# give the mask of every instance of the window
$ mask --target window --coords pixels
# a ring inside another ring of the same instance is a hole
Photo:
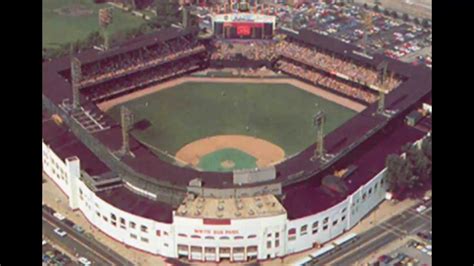
[[[328,223],[329,219],[329,217],[325,217],[327,218],[324,218],[323,223],[324,224]]]
[[[278,248],[280,244],[280,242],[281,241],[277,240],[275,242],[275,247]]]
[[[198,246],[191,246],[191,252],[201,253],[202,252],[202,248]]]
[[[134,222],[130,221],[129,223],[129,227],[133,229],[135,229],[136,225]]]
[[[256,238],[256,235],[250,235],[246,238],[251,239]]]
[[[381,179],[380,183],[381,187],[384,183],[384,179]]]
[[[116,221],[112,220],[111,219],[111,223],[114,227],[115,226],[117,225]]]
[[[341,213],[345,213],[347,209],[346,207],[342,209]]]
[[[267,241],[267,249],[270,249],[272,245],[271,246],[271,241]]]
[[[239,253],[244,253],[244,249],[245,251],[244,247],[235,247],[234,249],[233,247],[233,252],[234,254]]]
[[[125,219],[124,218],[120,218],[120,222],[121,224],[125,224]]]
[[[372,188],[370,188],[368,192],[369,196],[372,192]]]
[[[130,237],[134,239],[137,239],[137,235],[133,234],[130,234]]]
[[[344,216],[346,215],[342,216],[341,221],[344,221],[346,216]]]
[[[214,240],[214,237],[212,236],[206,236],[205,239],[210,240]]]
[[[106,222],[108,222],[108,218],[105,216],[103,216],[103,220]]]
[[[312,226],[312,228],[317,228],[319,225],[319,221],[315,221]]]
[[[221,235],[220,240],[229,240],[229,237],[227,236],[222,236]]]
[[[323,230],[327,230],[328,229],[328,225],[324,225],[323,228]]]
[[[116,220],[116,216],[113,214],[111,214],[111,220],[115,221]]]
[[[367,197],[366,193],[364,193],[362,197],[362,198],[364,201]]]
[[[161,231],[160,230],[156,230],[156,236],[160,237],[161,235]]]
[[[165,231],[163,232],[165,236],[168,236],[168,232]]]
[[[96,210],[96,215],[99,217],[101,217],[100,213],[97,211]]]
[[[302,236],[307,234],[307,225],[304,225],[301,227],[300,234]]]
[[[179,233],[178,236],[180,237],[187,238],[187,235],[182,233]]]
[[[214,254],[216,253],[216,248],[214,247],[205,247],[205,253]]]
[[[186,245],[179,244],[178,247],[179,252],[180,251],[184,251],[187,252],[188,250],[188,246]]]
[[[141,241],[147,243],[150,241],[146,238],[142,237],[141,237]]]
[[[142,225],[141,227],[141,231],[147,233],[148,230],[146,226]]]
[[[228,247],[220,247],[219,249],[219,253],[222,254],[230,254],[230,248]]]
[[[295,228],[291,228],[290,230],[289,228],[288,235],[288,240],[291,241],[296,240],[296,230]]]
[[[256,246],[249,246],[247,249],[247,253],[256,253],[258,249],[258,247]]]
[[[275,238],[279,238],[279,232],[276,232],[275,234]]]
[[[191,238],[196,239],[200,239],[202,238],[198,235],[191,235]]]
[[[272,236],[272,234],[270,232],[268,235],[267,233],[267,238],[271,238]]]
[[[235,240],[239,240],[245,238],[242,236],[235,236],[234,238]]]
[[[374,187],[374,193],[376,191],[378,187],[378,183],[376,183]]]
[[[333,221],[332,225],[335,226],[338,222],[337,218],[336,220]]]

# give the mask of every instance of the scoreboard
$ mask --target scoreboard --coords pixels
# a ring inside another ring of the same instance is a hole
[[[216,15],[213,19],[213,27],[214,35],[222,38],[235,39],[271,39],[273,36],[275,21],[275,17],[271,16],[255,14],[223,14],[221,15]]]

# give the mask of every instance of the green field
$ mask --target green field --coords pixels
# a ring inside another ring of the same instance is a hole
[[[214,83],[185,83],[178,86],[139,98],[123,104],[131,109],[137,122],[143,119],[147,119],[151,122],[151,126],[141,131],[136,129],[131,132],[141,140],[151,145],[174,155],[181,148],[185,145],[196,140],[215,135],[233,134],[254,136],[271,142],[283,148],[287,157],[301,151],[315,142],[315,129],[312,122],[314,114],[319,110],[323,110],[327,115],[325,127],[325,133],[330,132],[355,115],[354,111],[287,84],[256,84]],[[108,111],[115,120],[120,121],[120,109],[118,105]]]
[[[99,30],[98,21],[98,9],[106,7],[111,7],[107,4],[96,4],[91,0],[43,0],[43,17],[42,21],[43,31],[43,48],[55,48],[61,44],[72,42],[86,38],[91,33]],[[115,8],[113,10],[113,22],[110,26],[109,31],[109,35],[119,31],[126,30],[138,27],[144,22],[144,20],[131,14]],[[77,10],[78,5],[85,12],[81,15],[69,15],[59,14],[58,10],[62,8],[69,8],[73,7]],[[87,14],[89,10],[93,13]]]
[[[252,169],[257,168],[256,158],[246,153],[236,149],[226,148],[228,149],[222,149],[208,154],[200,158],[198,168],[203,169],[207,171],[220,172],[225,172],[234,170],[239,169]],[[231,167],[226,167],[221,163],[225,161],[230,161],[235,164]]]

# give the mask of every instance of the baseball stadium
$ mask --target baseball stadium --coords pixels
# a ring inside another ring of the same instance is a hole
[[[151,254],[184,261],[239,262],[269,260],[320,247],[351,229],[385,199],[387,184],[385,177],[385,157],[390,154],[401,154],[400,146],[421,140],[430,130],[407,125],[404,120],[407,114],[431,99],[431,70],[425,66],[408,64],[377,54],[368,56],[359,47],[307,30],[274,29],[274,16],[229,14],[216,16],[215,27],[219,29],[213,36],[202,36],[198,27],[173,27],[139,37],[108,49],[91,49],[43,63],[43,172],[67,195],[69,207],[82,213],[91,224],[120,243]]]

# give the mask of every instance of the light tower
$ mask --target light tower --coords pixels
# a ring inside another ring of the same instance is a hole
[[[82,76],[81,63],[79,59],[75,57],[71,54],[71,69],[72,99],[73,110],[80,108],[80,103],[79,86],[82,79]]]
[[[107,50],[109,49],[109,37],[107,31],[108,26],[112,23],[112,12],[110,8],[103,8],[99,10],[99,25],[101,29],[104,40],[104,49]]]
[[[126,107],[125,106],[121,106],[121,117],[122,137],[122,146],[118,153],[120,155],[118,156],[123,156],[132,155],[131,150],[130,152],[129,136],[129,132],[130,128],[133,123],[133,115],[131,111]]]
[[[372,20],[372,16],[369,11],[365,11],[363,14],[364,33],[363,34],[363,41],[362,46],[363,44],[363,50],[364,54],[367,54],[368,52],[368,40],[367,42],[368,34],[369,30],[373,27]]]
[[[380,84],[379,89],[379,95],[377,113],[383,113],[385,109],[385,94],[387,91],[387,85],[388,83],[386,79],[387,72],[387,68],[388,64],[387,61],[383,61],[377,66],[378,76],[378,84]]]
[[[313,157],[310,159],[313,161],[323,158],[325,153],[324,148],[324,138],[323,131],[325,120],[325,116],[323,112],[322,111],[318,111],[314,117],[313,121],[314,125],[317,129],[316,146],[315,152]]]

